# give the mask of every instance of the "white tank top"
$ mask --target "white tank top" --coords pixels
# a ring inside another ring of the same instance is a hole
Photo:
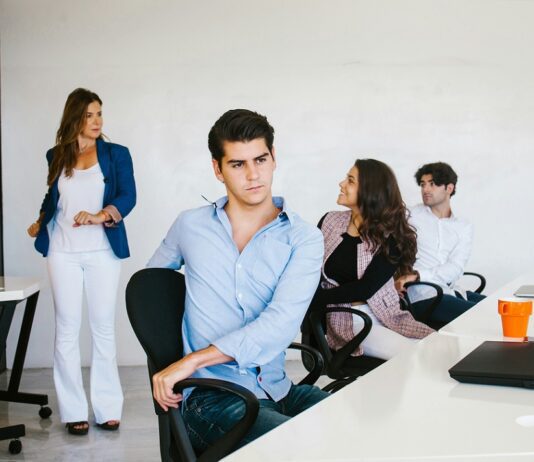
[[[84,170],[73,169],[72,177],[65,177],[65,170],[61,173],[58,182],[59,199],[52,229],[50,247],[50,251],[63,252],[83,252],[110,249],[110,245],[104,230],[104,224],[73,227],[75,215],[82,210],[95,215],[102,209],[105,184],[102,171],[98,162],[93,166]]]

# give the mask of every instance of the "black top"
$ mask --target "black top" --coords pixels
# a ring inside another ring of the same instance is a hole
[[[361,237],[354,237],[345,232],[342,236],[343,240],[336,248],[325,263],[324,270],[326,275],[337,282],[340,286],[330,289],[318,289],[313,302],[325,304],[349,303],[359,301],[364,302],[375,294],[395,273],[398,268],[398,264],[393,263],[379,250],[367,267],[361,279],[357,279],[357,245],[362,243]],[[393,258],[398,258],[400,254],[394,239],[388,237],[389,253]],[[322,217],[318,225],[320,229],[324,218]]]

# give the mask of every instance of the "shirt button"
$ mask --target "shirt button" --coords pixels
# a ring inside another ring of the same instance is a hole
[[[237,266],[238,269],[241,269],[242,267],[241,263],[240,265],[239,263]]]
[[[238,294],[238,298],[242,299],[243,295],[244,294],[240,293]]]
[[[262,377],[258,377],[258,381],[261,382],[262,382]]]

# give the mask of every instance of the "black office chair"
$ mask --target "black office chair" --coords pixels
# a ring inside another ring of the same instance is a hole
[[[134,331],[143,348],[146,353],[151,387],[153,374],[183,357],[183,344],[181,336],[181,328],[184,309],[185,293],[185,280],[182,274],[170,269],[148,268],[139,271],[132,276],[126,288],[126,302],[128,315]],[[246,405],[246,415],[229,432],[200,454],[196,454],[191,444],[179,409],[170,409],[167,413],[154,401],[155,411],[158,416],[160,441],[160,449],[162,461],[178,461],[182,462],[199,461],[217,461],[232,451],[251,428],[258,414],[259,403],[255,395],[243,387],[226,381],[210,379],[186,379],[176,384],[174,391],[178,392],[189,387],[206,387],[220,389],[234,393],[243,399]],[[290,346],[306,352],[306,356],[313,366],[311,371],[299,384],[305,383],[312,384],[320,376],[323,364],[320,354],[307,346],[294,344]]]
[[[434,311],[441,301],[443,296],[443,291],[442,287],[434,283],[422,281],[407,282],[404,287],[407,289],[404,295],[400,298],[401,302],[401,309],[409,311],[416,320],[421,322],[436,330],[440,329],[443,325],[432,320],[431,318]],[[409,287],[413,287],[415,286],[426,286],[431,287],[436,291],[436,295],[431,300],[423,312],[417,312],[414,308],[409,296]]]
[[[185,296],[185,281],[183,275],[169,269],[154,268],[141,270],[133,275],[126,288],[126,302],[128,315],[134,331],[147,355],[150,383],[153,374],[183,357],[183,344],[181,336],[181,329]],[[246,434],[256,419],[259,408],[258,400],[251,392],[240,386],[220,380],[198,379],[186,379],[175,386],[175,392],[187,387],[200,386],[222,389],[234,393],[242,398],[246,405],[246,413],[242,420],[222,438],[197,457],[188,437],[184,422],[179,409],[170,409],[167,413],[154,401],[155,410],[159,421],[160,447],[162,461],[207,461],[218,460],[230,452]]]
[[[464,272],[463,274],[464,276],[473,277],[479,279],[479,284],[475,290],[473,292],[480,294],[482,293],[486,286],[486,280],[484,276],[478,273],[474,272]]]
[[[368,335],[372,326],[372,320],[367,314],[355,308],[346,308],[342,307],[332,308],[326,308],[322,305],[312,305],[308,310],[301,326],[302,339],[303,343],[317,349],[323,357],[325,365],[323,372],[334,381],[324,387],[323,391],[334,393],[359,377],[374,369],[386,361],[382,359],[365,355],[355,356],[351,355]],[[360,332],[340,349],[336,351],[330,348],[326,339],[326,313],[345,312],[354,314],[362,318],[364,326]],[[311,368],[307,358],[303,356],[302,360],[306,368]]]
[[[425,285],[434,288],[436,294],[422,313],[415,310],[410,299],[408,289],[403,297],[401,297],[401,308],[410,311],[415,319],[426,324],[430,327],[437,330],[443,327],[445,323],[436,321],[431,319],[434,311],[441,301],[443,296],[443,289],[437,284],[425,281],[418,281],[414,282],[405,283],[405,288],[421,285]],[[479,279],[478,287],[473,292],[480,294],[484,289],[486,285],[486,280],[484,276],[478,273],[472,272],[464,272],[463,276],[473,277]]]

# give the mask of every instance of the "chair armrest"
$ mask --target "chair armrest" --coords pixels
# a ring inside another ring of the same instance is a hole
[[[481,294],[484,289],[486,285],[486,280],[484,276],[478,273],[472,272],[464,272],[463,275],[477,277],[480,281],[478,288],[473,292]]]
[[[413,307],[407,292],[404,298],[407,305],[406,308],[412,315],[416,320],[425,323],[430,319],[432,314],[441,301],[443,296],[443,291],[442,287],[437,284],[429,282],[423,281],[416,281],[412,282],[408,282],[403,286],[407,289],[412,286],[421,285],[432,287],[436,290],[436,296],[432,300],[432,301],[425,310],[424,312],[417,316],[413,309]]]
[[[313,366],[311,370],[305,378],[301,380],[298,384],[299,385],[305,384],[312,385],[316,382],[321,375],[323,371],[324,367],[324,361],[322,356],[320,352],[314,348],[310,346],[304,344],[292,342],[288,348],[299,350],[307,354],[311,358],[313,362]]]
[[[259,402],[256,396],[251,392],[242,386],[226,381],[214,379],[187,378],[175,384],[173,391],[179,394],[183,389],[192,387],[213,388],[230,392],[238,396],[244,400],[246,408],[244,417],[230,430],[220,439],[213,443],[197,460],[187,434],[180,410],[172,408],[170,411],[171,422],[171,428],[175,438],[181,440],[182,448],[189,448],[184,455],[188,458],[192,453],[193,459],[184,458],[184,460],[196,460],[204,462],[219,460],[231,452],[248,432],[256,420],[259,410]]]
[[[344,363],[358,347],[370,332],[372,325],[372,319],[365,313],[355,308],[336,307],[332,308],[325,308],[324,313],[343,312],[354,314],[363,319],[364,326],[359,333],[348,342],[340,349],[333,353],[332,353],[328,346],[326,347],[330,355],[329,362],[333,373],[335,373],[341,369]],[[312,329],[316,329],[321,323],[317,324],[317,320],[321,321],[319,318],[313,319],[320,314],[311,312]],[[326,346],[327,344],[323,331],[322,336],[322,340]]]

